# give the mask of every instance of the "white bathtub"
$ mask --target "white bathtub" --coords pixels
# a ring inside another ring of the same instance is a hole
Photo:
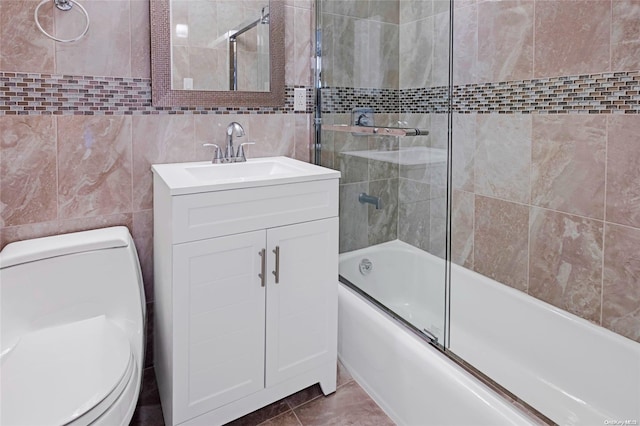
[[[640,425],[640,344],[632,341],[466,269],[453,264],[451,290],[451,350],[557,423],[564,425]],[[474,425],[531,424],[529,420],[462,369],[350,290],[341,286],[339,293],[339,357],[345,366],[393,420],[402,425]],[[439,280],[425,279],[442,270],[442,260],[399,241],[395,241],[341,255],[341,274],[348,276],[352,282],[362,276],[357,268],[360,260],[366,256],[375,266],[363,284],[380,302],[422,308],[441,307],[431,318],[439,318],[444,303],[434,304],[429,301],[438,299],[443,288],[443,275]],[[392,259],[385,268],[383,259]],[[423,289],[426,284],[436,289]],[[412,276],[418,282],[408,282]],[[416,299],[424,306],[416,306]]]

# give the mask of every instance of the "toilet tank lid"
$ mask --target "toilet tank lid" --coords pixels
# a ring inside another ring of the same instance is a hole
[[[131,239],[128,229],[123,226],[118,226],[87,231],[64,234],[21,241],[8,244],[0,253],[0,269],[25,263],[60,256],[83,252],[129,246]]]

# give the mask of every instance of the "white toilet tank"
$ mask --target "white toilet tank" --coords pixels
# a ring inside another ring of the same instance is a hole
[[[139,378],[143,368],[144,356],[145,297],[140,267],[134,243],[126,227],[113,227],[18,242],[7,245],[0,253],[0,356],[10,358],[12,349],[19,346],[20,339],[29,334],[67,324],[78,323],[98,317],[103,317],[123,332],[130,342],[138,379],[133,406],[139,389]]]

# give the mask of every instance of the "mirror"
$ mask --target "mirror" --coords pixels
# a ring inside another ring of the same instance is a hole
[[[200,0],[155,0],[150,2],[151,24],[152,80],[152,102],[154,106],[210,107],[223,106],[238,107],[283,106],[285,98],[284,85],[284,0]]]

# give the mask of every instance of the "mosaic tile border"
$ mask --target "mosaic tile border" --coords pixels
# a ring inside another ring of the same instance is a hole
[[[285,107],[154,107],[151,103],[151,79],[136,78],[80,76],[0,72],[0,115],[138,115],[161,114],[309,114],[313,112],[314,97],[312,87],[305,87],[307,92],[307,102],[306,111],[294,111],[294,89],[305,86],[285,86]]]
[[[589,114],[615,113],[624,114],[640,114],[640,71],[630,71],[515,81],[461,85],[453,88],[453,111],[460,113],[528,113],[551,114],[576,113]],[[438,87],[413,89],[369,89],[327,88],[323,93],[323,112],[332,113],[349,113],[352,108],[368,106],[381,113],[448,113],[448,89],[445,85]]]
[[[285,88],[285,107],[155,107],[151,105],[151,79],[134,78],[79,76],[0,72],[0,115],[136,115],[159,114],[283,114],[296,113],[309,114],[313,113],[314,93],[312,86],[289,86]],[[592,114],[610,113],[625,114],[640,114],[640,71],[630,71],[505,82],[474,84],[455,86],[453,90],[453,111],[460,113],[528,113],[551,114],[575,113]],[[323,89],[323,113],[350,113],[354,107],[372,107],[377,113],[448,113],[448,87],[409,89],[377,89],[336,87]],[[304,87],[307,92],[307,107],[305,112],[293,111],[293,96],[295,87]]]

